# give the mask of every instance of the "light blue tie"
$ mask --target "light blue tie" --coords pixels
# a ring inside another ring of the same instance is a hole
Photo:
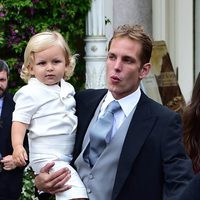
[[[89,156],[89,161],[92,167],[95,163],[97,158],[99,157],[106,146],[107,145],[106,138],[111,138],[112,131],[114,119],[114,113],[121,109],[120,104],[116,101],[112,101],[108,106],[103,116],[102,116],[97,120],[93,126],[90,131],[90,136],[89,153],[88,158]]]

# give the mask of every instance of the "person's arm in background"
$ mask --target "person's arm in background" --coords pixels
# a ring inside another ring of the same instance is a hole
[[[15,169],[17,167],[16,163],[15,163],[12,155],[7,155],[5,156],[0,158],[0,163],[2,163],[2,168],[5,170],[9,171]],[[24,145],[23,143],[25,150],[26,148],[26,152],[30,151],[29,150],[28,146],[28,142],[27,133],[26,133],[24,141]],[[26,165],[22,168],[25,168],[28,164],[28,162],[26,162]],[[20,167],[21,169],[21,166]]]
[[[6,155],[8,156],[4,156],[0,161],[3,165],[3,169],[9,171],[15,169],[17,167],[13,159],[12,155]]]

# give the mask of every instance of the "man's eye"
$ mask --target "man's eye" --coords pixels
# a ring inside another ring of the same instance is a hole
[[[114,55],[110,55],[107,57],[111,60],[115,60],[115,56]]]
[[[134,63],[134,60],[129,58],[124,58],[123,61],[125,63],[130,64]]]
[[[125,60],[124,62],[128,63],[126,64],[131,64],[132,62],[132,60]]]

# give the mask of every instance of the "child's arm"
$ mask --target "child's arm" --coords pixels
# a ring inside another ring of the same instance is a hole
[[[13,157],[14,161],[17,166],[25,166],[28,159],[28,157],[26,151],[23,146],[23,143],[26,132],[28,125],[17,121],[13,121],[12,126],[12,139],[13,153]]]

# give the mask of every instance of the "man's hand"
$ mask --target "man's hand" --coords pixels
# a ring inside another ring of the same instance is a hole
[[[52,162],[47,164],[40,170],[40,174],[36,176],[35,180],[35,184],[37,188],[41,191],[43,191],[52,194],[65,191],[71,188],[71,186],[69,185],[63,185],[70,179],[71,175],[71,171],[67,168],[63,168],[55,172],[49,173],[49,172],[54,165],[55,163]]]
[[[16,166],[13,159],[12,155],[8,155],[4,157],[3,157],[1,161],[0,162],[3,163],[3,169],[8,171],[11,170],[15,169],[16,167]]]

